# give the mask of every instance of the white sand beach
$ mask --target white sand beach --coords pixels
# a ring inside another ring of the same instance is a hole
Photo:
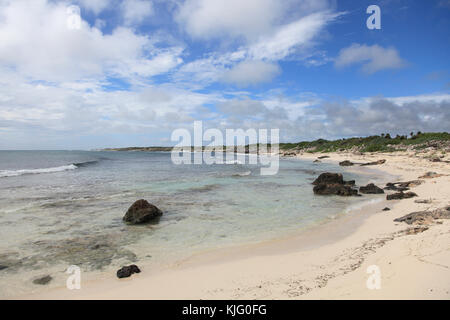
[[[386,159],[385,164],[368,167],[352,166],[347,170],[379,170],[398,177],[397,181],[417,180],[421,176],[430,171],[438,173],[438,177],[420,179],[425,182],[410,189],[419,196],[409,199],[382,201],[367,205],[331,222],[296,236],[252,245],[235,247],[199,254],[163,270],[153,270],[140,265],[142,272],[127,279],[119,279],[113,274],[97,280],[83,281],[81,290],[69,290],[63,287],[25,296],[15,297],[21,299],[450,299],[450,220],[434,220],[421,226],[392,221],[415,211],[440,209],[450,205],[450,166],[444,157],[441,162],[433,162],[425,157],[406,152],[358,155],[347,153],[326,153],[330,157],[319,161],[330,162],[348,160],[356,162],[365,162]],[[374,264],[380,271],[380,289],[369,289],[366,283],[370,275],[366,269]],[[313,160],[322,154],[300,154],[300,158]],[[415,200],[430,200],[420,204]],[[391,211],[382,211],[387,206]]]

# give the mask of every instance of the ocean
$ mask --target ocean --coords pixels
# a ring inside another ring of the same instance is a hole
[[[359,185],[377,181],[380,177],[350,173],[337,165],[294,159],[281,160],[278,174],[271,176],[261,176],[259,166],[239,163],[207,165],[174,165],[169,153],[158,152],[47,151],[0,151],[0,292],[0,298],[33,292],[43,288],[31,282],[36,277],[49,274],[54,278],[48,287],[64,285],[66,276],[64,272],[70,264],[81,267],[84,277],[91,278],[114,273],[121,266],[132,263],[163,267],[207,250],[274,239],[297,233],[344,214],[352,207],[377,196],[352,197],[318,196],[313,195],[311,182],[323,171],[343,172],[346,180],[355,179]],[[126,225],[121,220],[130,205],[139,199],[145,199],[165,212],[159,222],[143,225]]]

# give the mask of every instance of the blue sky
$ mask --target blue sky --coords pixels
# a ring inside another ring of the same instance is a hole
[[[414,131],[447,131],[450,127],[450,68],[449,61],[450,27],[450,0],[425,1],[387,0],[382,1],[276,0],[150,0],[75,0],[71,1],[41,0],[0,0],[0,149],[86,149],[119,146],[173,145],[169,138],[174,129],[191,128],[194,120],[202,120],[205,127],[224,129],[279,128],[282,142],[367,135],[385,132],[405,134]],[[366,26],[368,5],[378,5],[381,10],[381,30],[369,30]]]

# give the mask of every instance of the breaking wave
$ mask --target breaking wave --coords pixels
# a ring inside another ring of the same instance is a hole
[[[52,173],[72,170],[98,163],[98,161],[87,161],[89,162],[76,163],[62,166],[46,168],[32,169],[7,170],[0,170],[0,178],[5,177],[9,177],[20,176],[30,174],[35,174]]]

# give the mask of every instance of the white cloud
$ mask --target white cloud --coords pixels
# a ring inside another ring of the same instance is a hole
[[[336,18],[339,14],[331,14],[326,12],[312,14],[286,25],[280,27],[273,33],[261,38],[261,39],[249,47],[248,52],[251,57],[257,59],[281,60],[287,57],[301,47],[306,48],[311,47],[315,38],[323,29],[327,24]]]
[[[230,0],[226,1],[218,0],[187,0],[181,6],[176,16],[176,20],[184,27],[188,34],[195,38],[208,39],[227,36],[236,37],[243,37],[249,39],[254,38],[265,32],[269,31],[283,11],[283,7],[281,2],[276,0]]]
[[[384,48],[377,45],[368,46],[366,45],[354,44],[349,47],[342,49],[335,61],[335,66],[338,68],[342,68],[356,64],[363,64],[361,70],[365,73],[370,74],[387,69],[395,69],[403,67],[407,64],[399,55],[395,48]]]
[[[189,62],[181,67],[178,71],[175,77],[175,81],[182,81],[191,82],[194,80],[205,85],[222,80],[236,83],[239,81],[231,81],[234,79],[238,80],[246,76],[243,72],[244,68],[249,69],[253,66],[243,61],[247,60],[254,61],[265,61],[264,68],[258,76],[256,65],[254,66],[248,76],[248,80],[241,81],[241,86],[258,82],[257,78],[263,79],[265,75],[267,79],[273,78],[277,73],[274,67],[268,68],[271,64],[268,62],[274,62],[285,59],[298,53],[295,59],[304,60],[307,65],[320,65],[327,61],[326,54],[322,51],[318,52],[307,52],[313,47],[317,37],[327,24],[341,15],[327,12],[311,14],[289,24],[276,28],[270,33],[249,44],[241,46],[236,50],[223,53],[212,53],[208,57]],[[319,55],[315,61],[313,58]],[[231,72],[226,70],[232,69]],[[255,80],[251,79],[256,76]]]
[[[235,84],[241,87],[258,84],[271,81],[275,77],[280,74],[281,70],[277,64],[260,61],[243,61],[236,65],[230,70],[224,73],[222,77],[222,81],[228,83]]]
[[[175,17],[176,20],[190,36],[197,39],[240,38],[249,41],[254,41],[261,37],[271,33],[280,26],[289,23],[312,13],[320,11],[327,11],[333,8],[332,1],[326,0],[289,0],[285,1],[273,0],[230,0],[226,1],[220,0],[186,0],[181,5]]]
[[[20,73],[35,79],[54,81],[63,81],[119,74],[126,77],[126,70],[131,70],[129,75],[146,76],[168,71],[182,61],[179,56],[183,50],[178,47],[171,47],[162,49],[157,46],[159,39],[137,34],[131,29],[123,27],[116,27],[111,34],[103,34],[98,28],[89,26],[87,22],[83,20],[80,29],[71,29],[67,27],[68,14],[64,3],[55,3],[44,0],[20,0],[18,1],[4,1],[0,3],[0,11],[2,15],[0,22],[0,65],[7,66],[14,68]]]
[[[138,24],[142,22],[147,18],[151,16],[154,12],[153,3],[147,0],[124,0],[122,4],[121,9],[123,13],[124,20],[126,25],[133,25]]]

